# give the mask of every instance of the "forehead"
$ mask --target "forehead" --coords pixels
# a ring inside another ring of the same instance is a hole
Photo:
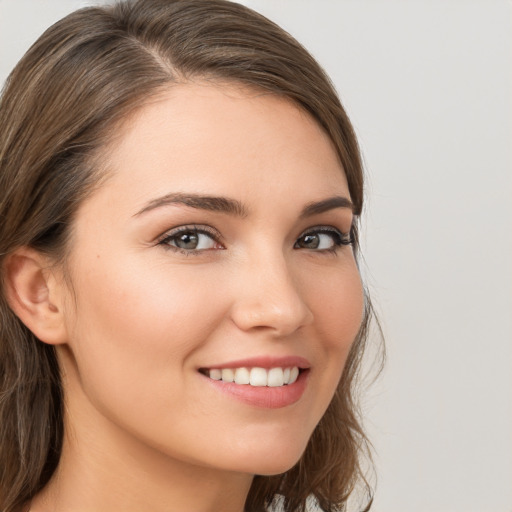
[[[282,185],[283,191],[298,194],[302,191],[323,195],[332,193],[334,187],[346,191],[346,178],[331,140],[312,117],[290,101],[279,96],[234,85],[203,83],[187,83],[173,86],[141,108],[120,127],[113,142],[105,153],[105,162],[110,178],[105,186],[112,188],[111,192],[142,201],[162,192],[182,192],[192,188],[194,192],[234,196],[238,199],[249,200],[255,195],[263,182],[275,189]]]

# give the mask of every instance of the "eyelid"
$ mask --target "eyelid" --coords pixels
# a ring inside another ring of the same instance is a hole
[[[163,233],[157,237],[156,242],[157,245],[166,243],[165,242],[169,239],[183,232],[191,231],[196,233],[205,234],[209,236],[217,242],[224,245],[223,238],[220,232],[214,228],[210,226],[201,224],[185,224],[167,230]]]
[[[348,232],[347,232],[339,228],[329,225],[319,225],[308,228],[301,233],[298,238],[305,235],[312,233],[332,233],[340,235],[344,238],[349,237],[351,238],[352,230],[352,226]]]
[[[332,248],[315,250],[315,252],[334,252],[341,247],[353,244],[352,229],[352,225],[348,232],[343,231],[339,228],[329,225],[320,225],[316,226],[313,226],[303,231],[298,237],[293,247],[298,249],[301,247],[296,247],[297,242],[303,237],[310,234],[330,234],[335,235],[339,238],[339,242],[334,239],[334,245]]]

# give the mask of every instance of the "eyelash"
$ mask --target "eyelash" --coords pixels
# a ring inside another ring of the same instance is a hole
[[[186,225],[188,226],[182,226],[165,233],[158,241],[158,245],[162,246],[166,249],[181,253],[187,256],[192,255],[197,255],[209,249],[190,250],[184,249],[170,244],[171,241],[176,239],[181,235],[190,233],[198,235],[202,234],[210,237],[215,243],[220,244],[222,243],[222,238],[218,232],[212,228],[208,226]]]
[[[348,246],[353,244],[351,233],[345,233],[333,227],[327,226],[316,226],[313,228],[309,229],[301,234],[298,238],[294,245],[295,250],[301,248],[297,246],[298,240],[305,237],[309,235],[317,235],[326,234],[331,236],[333,241],[333,246],[329,248],[325,249],[319,249],[315,252],[335,253],[343,246]]]
[[[172,245],[169,243],[181,235],[190,233],[198,235],[202,234],[208,236],[217,244],[222,244],[222,238],[219,232],[208,226],[187,225],[179,227],[167,232],[158,240],[157,244],[163,246],[165,249],[174,251],[186,255],[199,255],[200,253],[213,249],[185,249]],[[331,236],[333,243],[332,247],[324,249],[311,249],[312,251],[322,253],[335,253],[343,246],[348,246],[353,244],[353,240],[350,233],[344,233],[334,227],[326,226],[316,226],[302,233],[297,239],[294,245],[294,249],[302,249],[298,244],[299,240],[309,235],[317,235],[326,234]]]

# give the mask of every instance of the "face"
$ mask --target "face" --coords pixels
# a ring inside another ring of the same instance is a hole
[[[79,209],[75,223],[68,266],[73,290],[65,316],[69,340],[60,352],[70,410],[86,410],[89,427],[98,439],[109,430],[176,463],[254,474],[271,474],[286,471],[299,459],[312,432],[330,402],[361,321],[363,305],[362,288],[349,236],[353,219],[346,177],[328,137],[309,116],[282,98],[234,87],[198,84],[179,85],[144,108],[126,124],[107,156],[109,178]],[[80,415],[75,416],[75,428],[80,430]]]

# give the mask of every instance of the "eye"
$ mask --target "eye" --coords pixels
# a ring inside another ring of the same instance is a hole
[[[320,251],[336,251],[340,246],[352,244],[352,240],[349,234],[345,234],[335,228],[329,227],[317,227],[319,228],[314,228],[301,235],[294,244],[294,248],[299,249],[306,249]]]
[[[176,229],[170,232],[166,233],[164,237],[159,241],[159,245],[167,246],[186,253],[217,249],[222,249],[223,247],[217,240],[217,234],[210,231],[211,228],[207,229],[206,227],[194,227],[184,226]]]

